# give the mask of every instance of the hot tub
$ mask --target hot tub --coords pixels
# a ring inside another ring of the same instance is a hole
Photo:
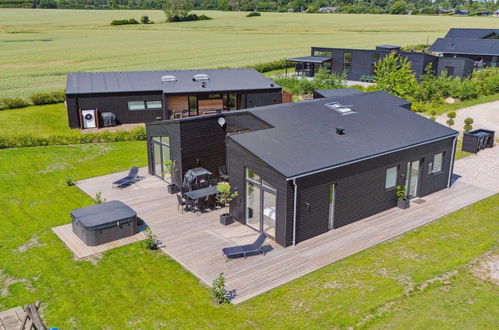
[[[95,246],[131,236],[137,233],[137,215],[135,211],[125,204],[119,201],[111,201],[77,209],[70,212],[72,219],[72,228],[74,233],[88,246]]]

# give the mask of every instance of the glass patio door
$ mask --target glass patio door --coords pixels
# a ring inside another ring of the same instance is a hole
[[[246,224],[260,232],[263,232],[275,239],[276,223],[276,206],[277,202],[276,195],[276,190],[271,185],[250,169],[246,169]]]
[[[406,182],[407,196],[409,199],[414,198],[418,196],[419,183],[420,177],[420,160],[418,160],[414,161],[408,162],[407,167]]]

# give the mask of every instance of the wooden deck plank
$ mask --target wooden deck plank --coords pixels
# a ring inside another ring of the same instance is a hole
[[[220,225],[219,219],[222,209],[198,215],[189,212],[181,214],[177,209],[176,196],[167,194],[166,184],[158,178],[148,175],[146,168],[141,168],[140,173],[144,176],[143,180],[125,189],[111,189],[111,182],[123,176],[125,172],[115,173],[78,182],[77,186],[92,197],[99,191],[108,200],[120,200],[133,208],[152,230],[162,242],[162,250],[209,286],[221,271],[225,273],[227,290],[236,289],[237,295],[232,303],[239,303],[344,258],[428,223],[442,216],[494,194],[495,190],[477,186],[465,180],[459,180],[450,188],[425,197],[426,203],[414,204],[407,210],[394,208],[305,241],[293,247],[283,248],[268,239],[267,243],[272,250],[265,256],[252,256],[245,259],[236,259],[226,262],[219,250],[224,247],[252,242],[258,234],[247,226],[236,223],[226,226]]]

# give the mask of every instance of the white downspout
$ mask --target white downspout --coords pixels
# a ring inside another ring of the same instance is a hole
[[[458,136],[456,136],[454,137],[452,153],[451,158],[452,156],[449,171],[448,184],[447,188],[450,188],[453,171],[455,156],[456,148],[456,144]]]
[[[296,179],[293,179],[294,191],[294,203],[293,222],[293,246],[297,245],[296,244],[296,231],[297,213],[297,190]]]

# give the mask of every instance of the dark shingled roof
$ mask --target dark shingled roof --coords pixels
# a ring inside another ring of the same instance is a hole
[[[314,56],[304,56],[306,57],[301,57],[291,58],[287,59],[287,61],[294,62],[298,62],[317,63],[323,63],[328,61],[332,61],[332,58],[328,57]]]
[[[494,33],[499,36],[499,29],[491,29],[469,28],[451,28],[446,35],[445,38],[465,38],[478,39],[482,39]]]
[[[452,38],[438,38],[428,50],[428,51],[433,52],[456,54],[488,55],[493,55],[491,56],[499,55],[499,39],[474,39]]]
[[[275,89],[280,90],[280,86],[275,83],[254,69],[248,68],[241,68],[239,69],[218,69],[151,71],[107,72],[69,73],[67,79],[66,94],[85,94],[108,93],[131,92],[141,92],[162,91],[167,94],[188,93],[198,93],[246,90],[262,90]],[[197,74],[207,74],[210,79],[206,83],[206,87],[202,87],[202,83],[193,81],[193,76]],[[161,78],[166,75],[171,75],[175,77],[176,81],[163,82]]]
[[[281,173],[287,178],[291,178],[370,157],[438,139],[457,135],[456,131],[405,109],[393,103],[393,98],[385,92],[373,92],[339,98],[327,98],[262,107],[248,111],[273,126],[272,128],[235,135],[228,137]],[[355,113],[343,114],[325,105],[333,101],[338,102],[352,109]],[[344,127],[345,135],[337,135],[336,127]]]

